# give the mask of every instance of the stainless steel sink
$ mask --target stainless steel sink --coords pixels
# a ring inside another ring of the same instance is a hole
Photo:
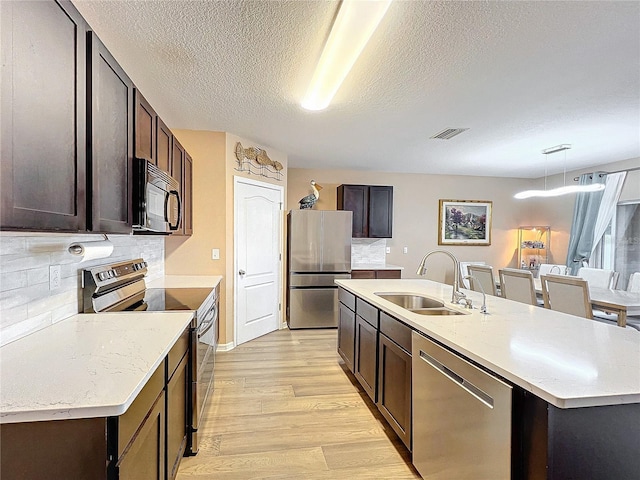
[[[445,308],[431,308],[429,309],[410,309],[411,312],[423,315],[432,315],[436,316],[451,315],[463,315],[467,313],[451,309]]]
[[[444,309],[444,304],[442,301],[429,297],[416,294],[406,293],[397,293],[374,293],[378,296],[388,301],[408,310],[412,310],[430,308]]]

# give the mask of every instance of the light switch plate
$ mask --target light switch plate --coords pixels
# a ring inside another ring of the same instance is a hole
[[[386,247],[386,254],[390,254],[391,253],[391,249],[390,247]]]
[[[408,248],[409,247],[405,246],[403,248],[403,253],[406,254],[408,253]]]
[[[212,250],[212,260],[219,260],[220,258],[220,250],[216,248],[215,248],[213,249]]]

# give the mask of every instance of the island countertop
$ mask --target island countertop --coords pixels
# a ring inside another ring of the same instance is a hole
[[[125,412],[193,318],[193,312],[126,312],[122,313],[78,314],[6,345],[0,348],[0,423],[8,423],[116,416]]]
[[[452,286],[426,280],[335,280],[338,285],[426,335],[559,408],[569,408],[640,403],[640,331],[628,328],[622,328],[488,295],[486,301],[489,313],[485,316],[477,309],[482,303],[482,293],[463,290],[472,301],[475,309],[469,310],[450,304]],[[426,316],[411,312],[376,295],[383,292],[398,292],[422,294],[442,300],[446,306],[467,313],[462,315]]]

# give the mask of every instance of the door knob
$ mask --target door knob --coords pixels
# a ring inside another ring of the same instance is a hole
[[[243,276],[244,275],[247,273],[245,271],[241,269],[240,271],[239,269],[239,275]]]

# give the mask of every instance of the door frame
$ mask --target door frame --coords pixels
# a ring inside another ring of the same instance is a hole
[[[283,306],[284,299],[283,282],[283,268],[284,248],[283,238],[284,186],[234,175],[233,180],[234,191],[233,196],[233,210],[234,214],[233,221],[234,248],[233,265],[233,289],[234,297],[233,301],[234,307],[234,347],[238,345],[238,283],[237,271],[239,271],[238,262],[238,230],[237,226],[238,218],[238,198],[236,197],[237,185],[241,183],[254,186],[271,189],[279,192],[280,200],[279,231],[278,235],[279,267],[277,273],[277,289],[279,296],[278,325],[278,329],[282,329],[285,324],[283,320],[283,315],[284,311]]]

